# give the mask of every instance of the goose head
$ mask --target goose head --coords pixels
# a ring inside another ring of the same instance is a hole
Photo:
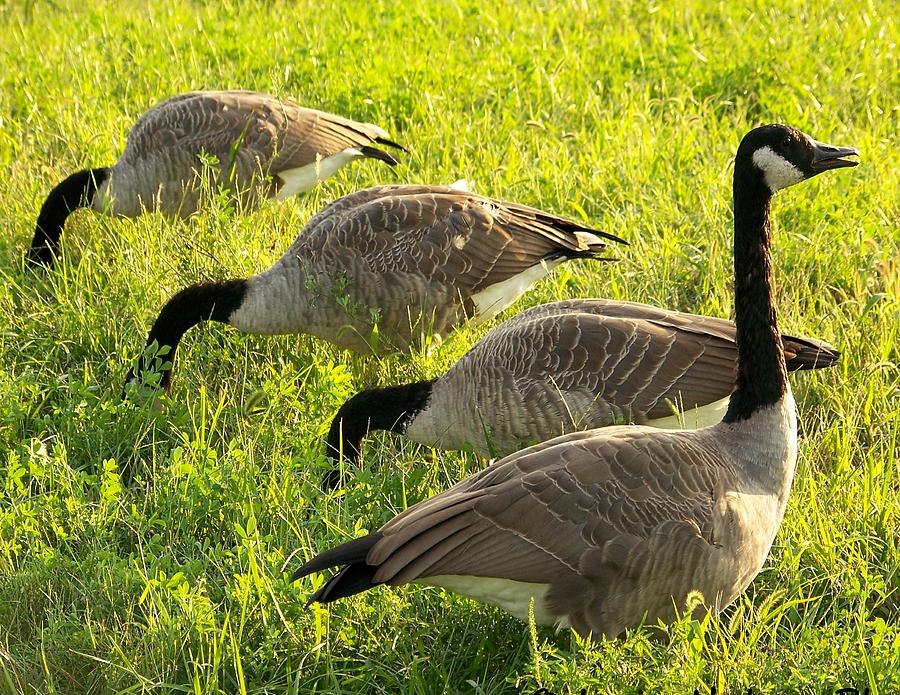
[[[858,162],[844,157],[859,155],[859,150],[854,147],[837,147],[817,141],[793,127],[780,124],[759,126],[745,135],[739,147],[736,158],[736,166],[741,165],[751,171],[771,193],[801,182],[831,169],[856,166]]]

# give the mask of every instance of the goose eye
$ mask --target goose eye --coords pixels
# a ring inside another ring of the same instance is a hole
[[[792,142],[792,138],[789,136],[785,136],[781,143],[781,147],[784,148],[788,148],[791,146]]]

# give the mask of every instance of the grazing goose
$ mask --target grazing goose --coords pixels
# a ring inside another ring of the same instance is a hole
[[[270,334],[308,333],[354,351],[366,353],[409,348],[426,330],[443,337],[467,319],[487,320],[507,307],[533,284],[568,259],[597,258],[606,246],[599,237],[622,242],[616,237],[530,207],[484,197],[453,186],[401,185],[369,188],[338,199],[315,215],[287,252],[270,269],[251,278],[195,284],[175,294],[162,309],[148,336],[147,344],[170,348],[165,357],[170,363],[182,335],[199,321],[220,321],[247,333]],[[160,385],[169,388],[171,368],[164,368]],[[146,371],[147,350],[137,366],[138,373]],[[372,338],[376,324],[378,344]]]
[[[399,585],[411,582],[440,586],[500,607],[525,620],[532,600],[537,623],[572,627],[581,635],[614,637],[629,627],[672,620],[692,591],[702,592],[708,609],[716,613],[735,599],[759,572],[782,520],[795,467],[797,425],[773,303],[770,248],[770,203],[774,192],[830,169],[857,164],[841,157],[858,154],[857,149],[828,147],[782,124],[753,129],[741,140],[734,166],[734,264],[738,366],[737,385],[721,423],[699,430],[662,430],[646,426],[613,427],[568,434],[531,447],[502,459],[437,496],[416,504],[374,532],[321,553],[296,571],[293,580],[336,565],[342,567],[310,599],[324,604],[382,584]]]
[[[387,138],[388,134],[376,125],[360,123],[254,92],[245,91],[191,92],[170,98],[145,113],[131,129],[124,152],[114,166],[83,170],[71,175],[53,189],[42,206],[26,261],[30,265],[52,265],[60,247],[60,236],[68,215],[81,206],[123,217],[134,217],[146,211],[158,210],[174,217],[187,217],[199,210],[201,153],[216,156],[218,163],[214,184],[226,184],[240,192],[245,205],[256,205],[262,198],[275,197],[281,200],[308,190],[354,159],[370,157],[395,166],[396,158],[372,145],[379,144],[404,149]]]
[[[445,449],[459,449],[469,446],[484,456],[505,455],[530,444],[573,431],[625,423],[646,424],[656,427],[694,429],[721,421],[738,371],[734,323],[728,320],[670,311],[646,305],[599,299],[575,299],[533,307],[494,328],[447,372],[434,380],[362,391],[347,401],[333,420],[327,440],[327,454],[336,461],[341,453],[360,462],[361,441],[369,431],[382,429],[400,433],[419,443]],[[816,339],[782,336],[788,371],[833,366],[839,355],[833,347]]]

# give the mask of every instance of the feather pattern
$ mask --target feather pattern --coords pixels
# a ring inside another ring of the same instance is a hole
[[[355,592],[379,584],[399,585],[410,582],[449,586],[457,591],[499,604],[519,615],[527,615],[527,600],[540,585],[536,613],[551,622],[569,623],[583,634],[615,636],[628,626],[671,619],[695,589],[705,597],[707,607],[718,610],[732,602],[759,571],[783,516],[797,448],[793,437],[759,437],[769,426],[788,433],[795,424],[792,398],[788,397],[744,426],[719,425],[699,431],[663,431],[645,427],[617,427],[569,434],[515,453],[392,519],[374,535],[352,542],[367,549],[365,558],[350,564],[369,567],[368,584],[353,587]],[[509,591],[500,595],[494,578],[523,583],[522,601],[515,611],[510,606]],[[298,578],[332,563],[317,560],[295,573]],[[778,463],[761,468],[759,460]]]
[[[135,216],[146,210],[157,210],[185,218],[199,209],[201,167],[199,157],[206,153],[219,162],[213,169],[214,185],[226,185],[239,192],[245,205],[253,205],[276,194],[283,182],[279,175],[319,164],[342,153],[350,152],[345,161],[366,156],[397,164],[392,156],[372,146],[378,144],[395,145],[381,128],[277,99],[269,95],[246,91],[223,91],[219,92],[194,92],[178,95],[160,103],[140,117],[130,132],[125,149],[94,201],[94,207],[123,216]],[[326,176],[324,170],[321,176],[310,176],[310,185]]]
[[[243,331],[259,333],[307,332],[360,352],[372,350],[370,338],[377,323],[384,349],[406,349],[426,330],[443,337],[467,319],[486,320],[503,307],[479,312],[472,297],[551,259],[597,257],[605,248],[600,236],[620,241],[617,237],[593,231],[568,220],[523,205],[509,203],[446,186],[406,185],[378,187],[356,192],[330,204],[313,218],[291,247],[271,269],[251,279],[245,303],[233,314],[230,323]],[[507,304],[527,289],[527,285],[514,288]]]
[[[418,442],[449,449],[471,446],[482,455],[506,454],[532,443],[577,430],[625,423],[652,424],[677,412],[688,412],[723,400],[734,390],[737,368],[737,345],[733,321],[678,312],[641,304],[600,299],[574,299],[535,307],[519,314],[495,328],[434,383],[427,406],[408,419],[404,434]],[[834,364],[838,354],[829,344],[814,339],[783,336],[789,370]]]

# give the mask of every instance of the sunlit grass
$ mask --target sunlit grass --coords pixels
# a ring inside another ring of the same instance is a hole
[[[257,693],[360,692],[626,692],[831,692],[843,685],[885,694],[900,690],[900,355],[900,188],[896,163],[900,117],[897,12],[892,2],[746,3],[669,2],[417,3],[377,2],[76,3],[58,0],[0,4],[0,202],[0,637],[0,690],[12,693],[125,692]],[[399,511],[481,467],[473,455],[434,452],[386,434],[367,440],[366,467],[345,489],[325,496],[317,486],[325,467],[322,439],[339,404],[361,387],[439,375],[487,329],[468,327],[431,351],[379,360],[356,358],[308,337],[248,337],[214,324],[192,330],[181,347],[172,393],[161,411],[118,401],[122,380],[162,302],[174,291],[199,279],[246,276],[269,267],[317,209],[335,197],[374,183],[472,181],[477,191],[541,206],[630,239],[619,264],[570,264],[509,310],[572,296],[603,296],[716,315],[731,313],[730,160],[743,131],[773,120],[789,122],[825,141],[860,146],[862,164],[790,190],[775,199],[777,296],[782,329],[822,337],[843,351],[836,369],[794,377],[802,437],[797,476],[785,521],[765,568],[746,594],[719,619],[677,623],[662,643],[637,630],[621,641],[592,645],[540,629],[533,644],[527,626],[500,612],[433,589],[376,590],[325,609],[304,606],[321,575],[290,586],[284,571],[325,547],[375,528]],[[45,276],[21,272],[21,262],[43,195],[69,172],[113,163],[136,116],[165,96],[190,89],[238,87],[266,91],[383,126],[412,151],[394,171],[376,162],[358,163],[304,198],[242,216],[221,204],[185,224],[152,215],[124,222],[79,211],[65,229],[63,263]]]

